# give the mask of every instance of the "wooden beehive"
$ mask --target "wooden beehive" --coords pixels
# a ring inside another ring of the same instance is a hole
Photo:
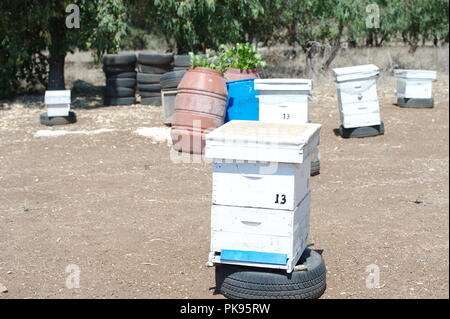
[[[305,123],[309,122],[310,116],[310,108],[309,101],[311,97],[310,92],[312,88],[312,81],[307,79],[255,79],[254,84],[255,90],[258,91],[257,97],[259,100],[259,120],[265,122],[281,122],[292,121],[296,123]]]
[[[65,116],[69,115],[71,100],[71,90],[50,90],[45,92],[45,102],[47,109],[47,113],[48,117]]]
[[[336,79],[341,123],[344,128],[352,128],[359,127],[380,125],[381,121],[377,91],[376,82],[379,72],[378,67],[372,64],[366,65],[332,69]]]
[[[285,269],[290,272],[305,248],[309,229],[310,189],[309,180],[311,155],[318,146],[320,138],[320,124],[269,123],[254,121],[231,121],[206,136],[205,156],[213,161],[212,223],[210,263],[226,263]]]
[[[437,73],[435,71],[419,70],[395,70],[394,75],[396,79],[397,99],[399,106],[411,104],[413,106],[433,106],[432,82],[436,80]]]

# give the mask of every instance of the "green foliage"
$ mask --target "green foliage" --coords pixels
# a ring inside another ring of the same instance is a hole
[[[431,0],[427,1],[399,0],[392,0],[394,8],[397,8],[396,13],[398,24],[396,30],[401,33],[404,42],[409,43],[412,53],[416,50],[420,41],[433,40],[435,43],[449,37],[448,36],[448,13],[449,5],[448,0]]]
[[[402,41],[411,47],[413,53],[419,46],[431,42],[435,45],[448,41],[448,0],[200,0],[0,0],[0,66],[0,98],[12,96],[21,87],[28,88],[38,83],[47,83],[49,62],[54,58],[64,61],[65,54],[76,49],[92,50],[97,62],[104,53],[115,53],[121,48],[162,50],[171,49],[179,54],[190,52],[204,52],[208,49],[218,50],[221,44],[250,43],[268,45],[282,43],[301,47],[306,54],[306,70],[318,71],[313,61],[318,62],[321,70],[327,69],[340,49],[344,44],[381,46],[389,41]],[[224,70],[227,64],[232,67],[246,68],[261,64],[255,50],[236,46],[233,50],[229,48],[227,58],[223,55],[205,60],[198,57],[197,64]],[[65,29],[66,6],[73,3],[80,7],[81,29]],[[379,26],[367,26],[368,5],[379,7]],[[132,35],[125,39],[127,33]]]
[[[261,55],[257,51],[255,46],[250,43],[238,43],[233,46],[229,46],[223,45],[219,48],[221,49],[220,60],[222,61],[222,65],[232,68],[243,69],[243,70],[254,69],[260,66],[265,68],[266,64]]]
[[[191,63],[192,67],[202,67],[214,69],[223,72],[226,70],[226,65],[223,64],[223,60],[218,55],[213,53],[211,50],[207,50],[205,54],[194,54],[193,52],[189,52],[189,56]]]
[[[101,0],[97,1],[83,0],[70,0],[65,1],[53,0],[25,0],[1,0],[0,5],[0,11],[2,15],[0,22],[0,62],[2,66],[0,70],[0,98],[10,97],[17,93],[23,83],[26,88],[39,83],[46,84],[48,77],[49,61],[54,58],[64,58],[67,53],[77,48],[84,50],[93,50],[97,61],[106,52],[117,52],[120,47],[120,40],[125,35],[126,29],[125,17],[126,9],[123,0]],[[68,4],[77,4],[80,9],[80,28],[66,29],[65,21],[68,14],[64,11]],[[43,53],[49,50],[49,54]]]
[[[233,43],[245,41],[246,34],[246,30],[252,30],[251,22],[257,19],[261,21],[264,12],[260,0],[155,0],[151,1],[141,0],[136,0],[132,5],[140,9],[140,13],[148,23],[173,41],[173,45],[179,54],[183,54],[192,51],[197,52],[201,51],[204,52],[207,48],[216,50],[221,43]]]

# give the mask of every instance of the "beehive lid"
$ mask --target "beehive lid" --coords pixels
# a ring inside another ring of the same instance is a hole
[[[418,79],[424,79],[435,80],[437,76],[437,72],[436,71],[424,70],[404,70],[398,69],[400,70],[394,70],[394,76],[397,77],[401,78]]]
[[[304,159],[316,148],[319,143],[319,137],[321,125],[309,123],[304,124],[290,123],[273,123],[254,121],[245,121],[235,120],[229,122],[206,135],[206,140],[205,157],[212,159],[221,159],[251,161],[295,163],[303,163]]]
[[[265,91],[310,91],[312,88],[312,80],[306,79],[255,79],[254,84],[255,90]]]
[[[333,69],[333,73],[336,78],[337,82],[353,80],[362,79],[373,77],[379,74],[379,69],[376,65],[372,64],[367,65],[355,66],[350,67],[338,68]]]
[[[69,90],[49,90],[45,92],[45,104],[49,105],[50,104],[70,104],[71,102],[71,91]]]

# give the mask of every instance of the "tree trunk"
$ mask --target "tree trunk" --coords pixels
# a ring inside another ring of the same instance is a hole
[[[47,89],[50,90],[64,90],[65,88],[64,71],[65,59],[65,55],[63,56],[54,56],[50,54],[49,61],[49,70],[48,85]]]
[[[65,21],[64,17],[60,17],[51,19],[50,23],[51,27],[50,26],[51,43],[49,47],[49,74],[47,90],[64,90],[65,88],[64,72],[65,58],[67,53],[66,42],[66,33]]]

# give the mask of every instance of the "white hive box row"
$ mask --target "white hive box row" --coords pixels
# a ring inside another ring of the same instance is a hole
[[[381,125],[381,120],[377,92],[376,81],[379,74],[379,68],[372,64],[369,65],[357,66],[332,69],[336,79],[341,123],[344,128],[352,128],[359,127]]]
[[[47,108],[47,117],[65,116],[69,115],[71,100],[71,90],[50,90],[45,92],[45,104]]]
[[[211,252],[209,258],[210,265],[217,263],[225,263],[284,269],[290,273],[306,247],[309,228],[310,195],[309,176],[311,153],[316,149],[320,139],[320,124],[269,123],[253,121],[231,121],[206,136],[205,156],[213,160],[213,201],[211,219]]]

